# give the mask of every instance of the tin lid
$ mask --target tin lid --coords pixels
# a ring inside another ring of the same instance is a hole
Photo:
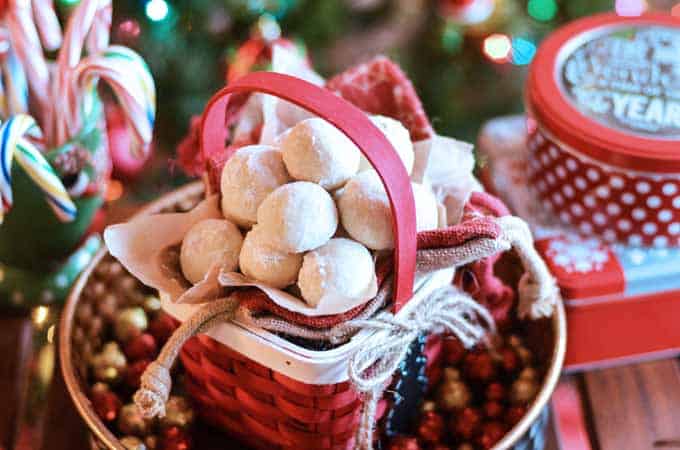
[[[539,125],[558,141],[584,155],[608,164],[635,171],[666,173],[680,172],[680,19],[665,14],[646,14],[639,17],[627,18],[611,14],[601,14],[575,21],[556,31],[542,43],[531,66],[527,87],[528,106]]]

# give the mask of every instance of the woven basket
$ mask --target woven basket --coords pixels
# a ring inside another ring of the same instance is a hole
[[[242,343],[229,347],[206,336],[197,336],[184,346],[181,358],[187,373],[187,389],[199,406],[198,410],[205,420],[227,431],[253,447],[265,449],[353,449],[362,402],[347,380],[346,369],[350,349],[362,345],[359,335],[339,348],[326,352],[310,352],[298,346],[277,342],[267,333],[257,329],[246,329],[234,324],[221,326],[230,330],[229,343]],[[260,92],[276,96],[293,103],[332,123],[359,147],[373,165],[384,184],[392,207],[395,239],[393,309],[395,314],[414,297],[416,234],[415,206],[409,178],[396,152],[383,134],[371,123],[363,112],[328,91],[296,78],[269,72],[261,72],[248,75],[230,84],[211,99],[203,115],[201,130],[201,143],[203,154],[220,154],[225,152],[225,120],[231,98],[236,95]],[[441,347],[433,338],[428,347],[430,369],[436,368]],[[387,405],[383,399],[378,409],[378,417],[385,412]],[[449,283],[453,275],[452,270],[440,286]],[[426,280],[422,289],[432,283]]]

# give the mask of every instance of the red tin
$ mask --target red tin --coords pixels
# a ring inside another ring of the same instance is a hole
[[[530,151],[528,172],[531,185],[545,205],[564,222],[576,227],[583,233],[599,236],[610,242],[625,242],[632,245],[680,246],[680,19],[668,15],[648,14],[633,19],[610,14],[602,14],[576,21],[560,29],[547,38],[539,49],[530,70],[526,96],[528,109],[535,122],[527,138]]]

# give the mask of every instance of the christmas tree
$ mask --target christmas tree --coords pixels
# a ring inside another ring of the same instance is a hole
[[[668,0],[322,0],[121,0],[116,2],[113,39],[134,48],[146,57],[156,78],[159,95],[157,139],[163,162],[173,154],[177,143],[186,132],[191,116],[200,113],[208,98],[225,83],[226,71],[240,45],[252,35],[254,26],[264,13],[277,21],[283,35],[305,45],[318,71],[327,76],[376,53],[385,53],[399,62],[412,77],[438,132],[473,141],[481,123],[493,116],[522,111],[522,92],[526,70],[542,38],[558,26],[573,19],[598,12],[615,10],[621,15],[635,15],[650,9],[670,10],[674,3]],[[61,0],[63,8],[71,7],[75,0]]]

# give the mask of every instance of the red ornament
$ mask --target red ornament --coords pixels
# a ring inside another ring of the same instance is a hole
[[[503,411],[503,406],[499,402],[495,401],[490,401],[485,403],[483,407],[484,413],[488,418],[493,419],[497,419],[502,415]]]
[[[481,433],[477,440],[478,445],[485,450],[491,449],[496,443],[502,439],[505,434],[505,427],[503,423],[499,422],[489,422],[482,425]]]
[[[447,364],[454,365],[460,362],[463,358],[465,356],[466,350],[462,344],[459,339],[453,336],[447,336],[443,341],[443,347],[445,358]]]
[[[389,444],[386,450],[420,450],[420,446],[417,438],[408,436],[399,436],[392,439]]]
[[[506,391],[502,384],[498,382],[493,382],[488,385],[485,392],[486,398],[489,400],[498,401],[502,400],[505,396]]]
[[[192,442],[189,434],[184,430],[178,427],[171,427],[164,429],[161,436],[159,450],[188,450],[192,448]]]
[[[460,414],[454,417],[452,421],[451,426],[457,436],[464,439],[469,439],[474,436],[481,422],[481,415],[476,409],[468,407],[462,410]]]
[[[509,348],[505,348],[501,350],[502,364],[503,369],[507,372],[515,372],[519,367],[520,363],[519,358],[517,354],[513,349]]]
[[[493,379],[496,373],[494,363],[490,355],[486,352],[474,352],[467,355],[464,360],[464,369],[468,377],[472,379],[484,382]]]
[[[140,382],[141,376],[146,368],[151,362],[150,360],[146,359],[141,359],[127,366],[124,373],[124,378],[125,384],[133,388],[138,389],[140,386]]]
[[[107,391],[98,391],[100,390],[92,392],[91,399],[93,407],[98,416],[105,422],[110,423],[115,422],[118,416],[118,412],[122,406],[122,402],[114,392],[106,390]]]
[[[522,406],[513,406],[506,411],[505,417],[506,423],[511,426],[516,425],[525,415],[527,411],[526,407]]]
[[[144,333],[129,341],[124,348],[124,353],[130,360],[149,359],[153,359],[157,353],[157,348],[156,339],[150,333]]]
[[[115,177],[119,179],[132,180],[136,178],[141,174],[152,155],[152,146],[144,157],[134,156],[130,151],[132,144],[132,138],[125,118],[125,114],[122,108],[117,105],[107,105],[105,110],[106,116],[109,151],[111,158]]]
[[[433,411],[429,411],[424,413],[420,420],[417,430],[417,434],[420,439],[425,442],[431,444],[439,442],[442,437],[444,429],[444,421],[440,414]]]
[[[155,338],[156,342],[159,346],[164,344],[169,338],[177,327],[177,323],[172,317],[165,313],[161,313],[153,320],[151,322],[147,331]]]

